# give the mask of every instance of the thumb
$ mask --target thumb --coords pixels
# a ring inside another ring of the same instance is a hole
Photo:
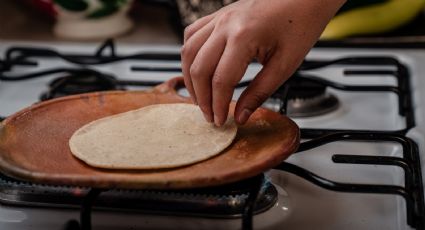
[[[275,57],[272,56],[266,64],[240,96],[237,103],[234,116],[237,123],[240,124],[244,124],[255,110],[264,103],[265,100],[269,97],[279,88],[281,84],[288,79],[290,75],[286,75],[282,63],[284,63],[281,58]]]

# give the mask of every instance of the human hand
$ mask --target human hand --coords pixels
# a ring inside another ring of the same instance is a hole
[[[249,64],[255,58],[264,66],[237,101],[234,116],[237,123],[244,124],[255,110],[286,80],[291,76],[318,38],[326,25],[332,17],[346,0],[240,0],[196,21],[185,29],[184,44],[181,52],[182,60],[182,68],[185,84],[194,102],[199,105],[207,121],[213,122],[219,127],[226,121],[230,103],[235,87],[243,76]]]

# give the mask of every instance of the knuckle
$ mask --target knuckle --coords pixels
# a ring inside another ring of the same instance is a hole
[[[220,77],[216,75],[214,75],[212,82],[212,84],[213,88],[218,89],[220,89],[225,88],[226,84],[226,82]]]
[[[199,78],[201,75],[201,69],[198,65],[192,64],[192,66],[190,68],[189,73],[190,71],[190,76],[193,78]]]
[[[250,30],[249,26],[245,25],[238,25],[233,31],[231,38],[235,40],[235,41],[239,41],[247,39],[251,34],[251,30]]]
[[[184,83],[186,87],[190,92],[190,87],[192,86],[189,76],[185,75],[183,75],[183,76]]]
[[[188,45],[186,44],[187,45],[183,45],[181,49],[181,54],[182,58],[186,56],[188,51]]]
[[[218,70],[218,71],[215,72],[212,79],[212,87],[216,89],[232,90],[235,88],[238,82],[234,82],[235,80],[236,79],[230,78],[226,78],[222,77],[227,75],[225,74],[219,73],[222,72]]]
[[[184,38],[187,39],[194,33],[194,24],[192,24],[190,25],[186,27],[185,26],[184,33]]]
[[[235,30],[232,36],[232,38],[236,41],[241,41],[242,39],[246,39],[248,34],[246,28],[237,28],[239,29]]]
[[[233,17],[234,12],[233,14],[233,12],[229,10],[230,11],[228,11],[221,13],[217,20],[217,24],[215,25],[222,26],[230,22],[232,17]]]
[[[191,45],[190,44],[186,44],[182,46],[181,53],[182,58],[188,57],[189,56],[193,53],[193,49]]]
[[[234,29],[230,35],[229,38],[228,42],[232,45],[238,47],[244,46],[244,50],[240,52],[244,52],[247,56],[251,56],[256,54],[257,53],[258,43],[257,39],[255,37],[251,31],[253,31],[247,26],[241,25]]]

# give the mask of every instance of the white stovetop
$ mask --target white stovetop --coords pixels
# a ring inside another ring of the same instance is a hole
[[[271,170],[270,175],[280,191],[279,203],[266,213],[255,216],[255,229],[410,229],[406,224],[404,201],[399,197],[387,195],[354,194],[330,192],[289,174]],[[398,156],[402,153],[400,146],[390,143],[336,142],[292,156],[287,160],[329,179],[342,182],[390,184],[399,185],[403,183],[403,172],[396,167],[333,164],[330,157],[334,154],[352,154]],[[295,120],[300,127],[323,128],[339,128],[393,130],[403,128],[403,119],[397,113],[397,98],[390,93],[345,93],[332,90],[342,102],[343,106],[333,113],[313,118]],[[414,139],[419,145],[421,156],[425,153],[425,115],[423,111],[425,104],[422,87],[425,87],[425,79],[420,75],[425,72],[425,50],[391,50],[317,49],[310,52],[309,57],[328,59],[332,59],[349,55],[388,55],[395,56],[409,67],[411,73],[417,126],[410,131],[408,136]],[[130,213],[94,212],[94,229],[173,229],[177,226],[182,229],[240,229],[240,220],[152,216]],[[65,220],[78,217],[78,211],[66,210],[12,207],[0,205],[0,229],[62,229]],[[50,80],[58,76],[19,82],[0,82],[0,116],[9,115],[35,102]],[[179,66],[178,62],[165,63],[132,61],[96,67],[105,72],[119,73],[118,76],[126,79],[137,79],[165,80],[180,73],[170,73],[130,72],[129,65],[152,65]],[[340,78],[337,73],[341,73],[341,68],[328,68],[323,70],[313,72],[331,79],[348,84],[396,84],[392,77],[369,78],[361,77]],[[118,54],[132,53],[146,51],[179,51],[179,47],[148,47],[117,45]],[[93,52],[98,45],[64,44],[54,44],[58,48],[72,52]],[[259,69],[259,65],[251,65],[245,77],[252,78]],[[0,55],[10,44],[0,42]],[[63,65],[58,60],[47,65]],[[421,160],[425,167],[425,156]],[[48,46],[53,44],[42,44]],[[43,65],[48,62],[44,60]]]

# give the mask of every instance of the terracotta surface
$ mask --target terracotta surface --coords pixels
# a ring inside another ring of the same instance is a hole
[[[105,188],[147,188],[166,189],[200,187],[224,184],[254,176],[278,164],[296,150],[299,144],[299,130],[295,123],[286,117],[265,109],[258,109],[249,120],[246,125],[240,127],[235,141],[221,154],[213,158],[196,164],[178,168],[163,170],[105,170],[92,167],[72,156],[68,145],[68,141],[74,131],[85,124],[96,119],[153,104],[164,103],[190,103],[188,99],[177,95],[175,88],[182,86],[182,78],[176,78],[150,91],[116,91],[85,94],[65,97],[40,103],[23,110],[5,119],[0,128],[0,171],[10,176],[27,181],[59,185],[72,185]]]

